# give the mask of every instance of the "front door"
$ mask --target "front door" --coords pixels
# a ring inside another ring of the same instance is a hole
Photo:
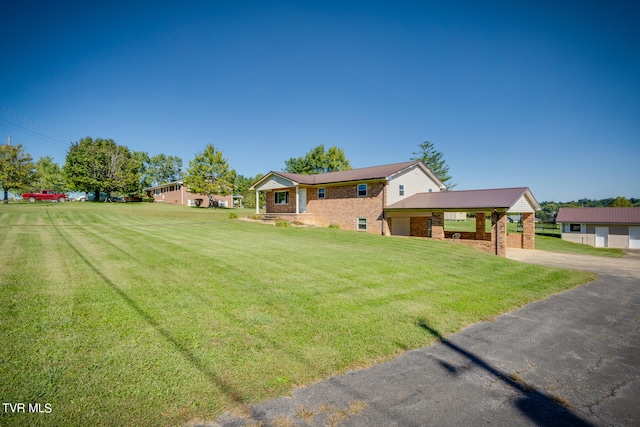
[[[608,247],[608,240],[609,228],[607,227],[595,227],[595,246],[598,247]]]
[[[304,188],[299,190],[299,212],[302,213],[306,212],[307,190]]]

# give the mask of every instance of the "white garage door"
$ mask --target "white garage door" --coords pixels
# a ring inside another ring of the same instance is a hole
[[[410,218],[392,218],[392,234],[400,236],[410,236]]]
[[[630,226],[629,229],[629,248],[635,248],[640,249],[640,226]]]

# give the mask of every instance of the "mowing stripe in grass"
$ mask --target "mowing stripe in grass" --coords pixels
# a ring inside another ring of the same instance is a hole
[[[104,274],[66,238],[64,234],[54,225],[54,229],[61,238],[78,257],[97,275],[132,309],[160,335],[174,346],[177,351],[190,363],[222,391],[227,396],[233,401],[237,403],[243,402],[243,398],[242,394],[229,384],[226,380],[210,369],[197,357],[158,322],[151,316],[125,292]]]

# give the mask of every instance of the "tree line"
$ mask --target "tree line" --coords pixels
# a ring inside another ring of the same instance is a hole
[[[243,196],[244,206],[251,208],[255,207],[255,195],[248,189],[264,175],[246,176],[237,174],[224,157],[222,151],[217,150],[213,144],[209,144],[190,161],[184,172],[181,157],[162,153],[153,155],[142,151],[134,151],[109,139],[85,137],[70,145],[63,166],[57,165],[51,156],[42,157],[35,162],[22,145],[0,144],[0,186],[4,191],[4,202],[8,202],[8,192],[50,190],[60,192],[75,191],[95,194],[94,200],[100,200],[99,193],[144,196],[144,189],[166,183],[181,181],[193,192],[210,196],[219,195],[239,194]],[[325,149],[325,145],[318,145],[303,156],[286,160],[283,172],[300,174],[317,174],[351,169],[351,165],[342,149],[334,146]],[[597,200],[584,199],[568,202],[542,202],[538,216],[544,221],[552,221],[560,207],[640,206],[640,199],[619,197]],[[429,140],[418,145],[418,151],[413,153],[412,160],[422,160],[449,189],[455,187],[443,154]],[[264,204],[264,193],[261,198]]]

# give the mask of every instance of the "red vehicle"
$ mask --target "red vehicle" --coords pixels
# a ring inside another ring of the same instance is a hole
[[[68,200],[67,195],[49,190],[43,190],[38,193],[26,193],[22,195],[23,199],[33,203],[37,200],[46,200],[62,202]]]

